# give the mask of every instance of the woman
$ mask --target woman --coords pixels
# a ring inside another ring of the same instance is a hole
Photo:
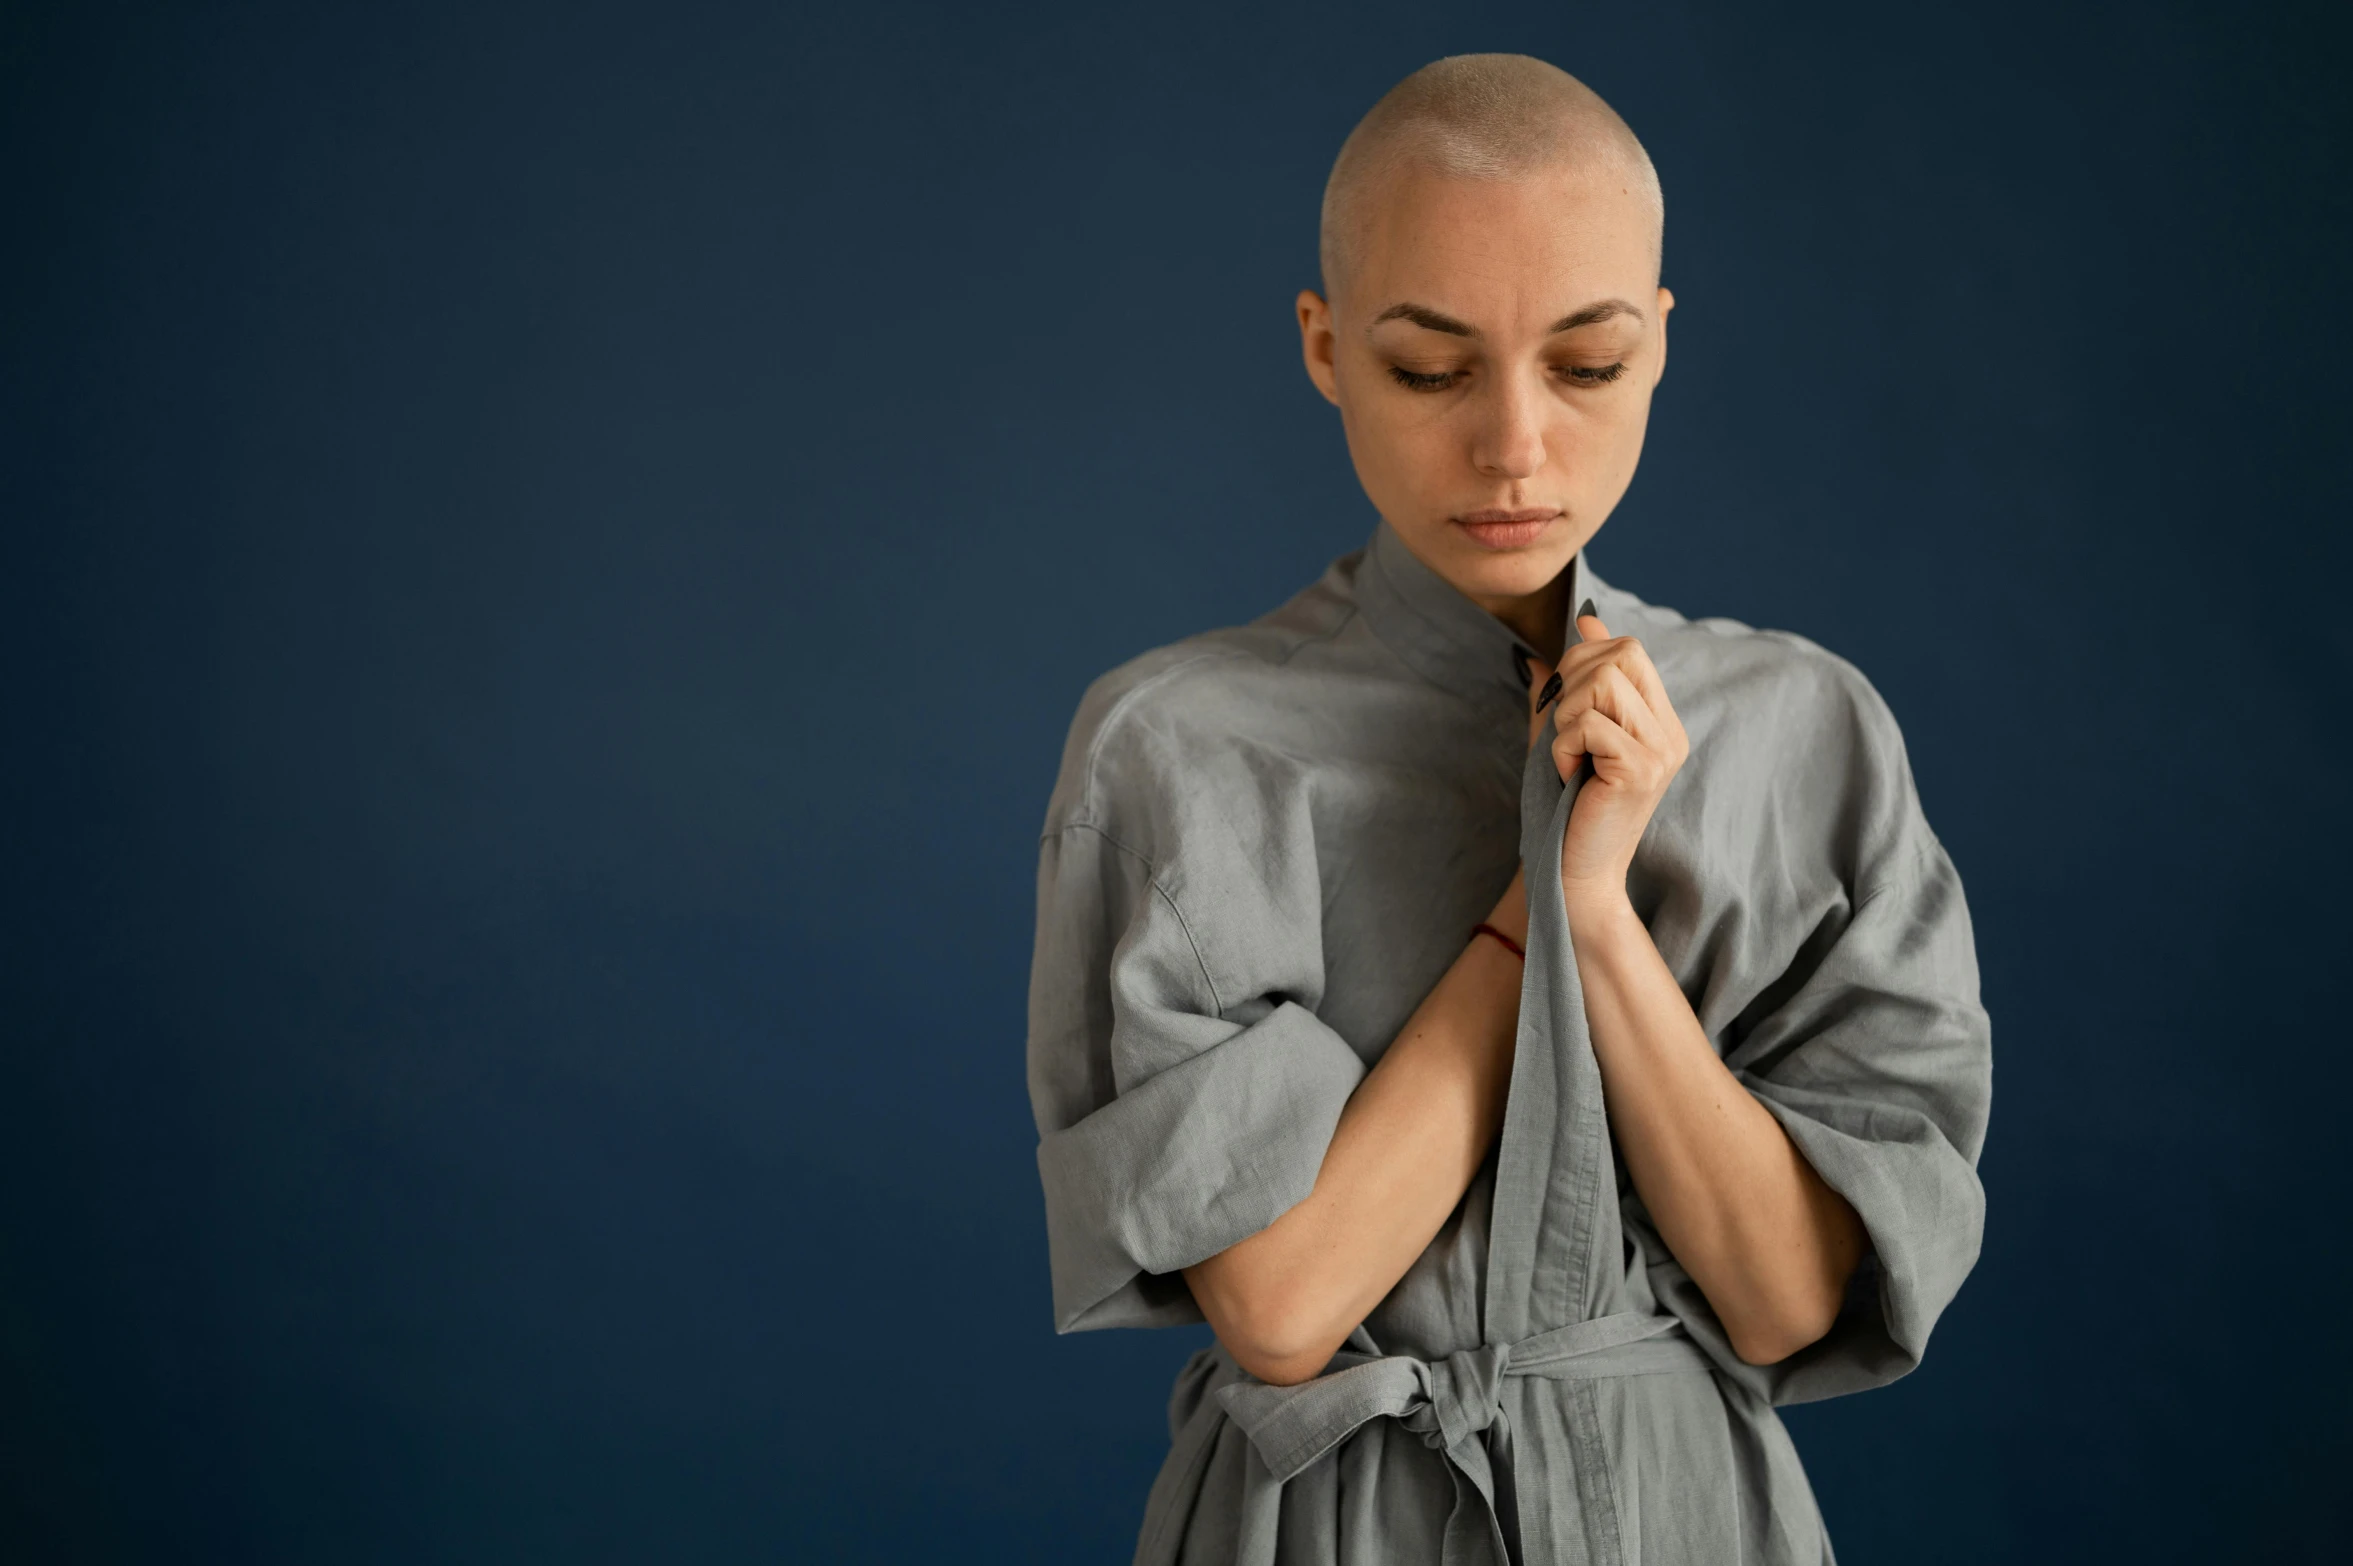
[[[1358,476],[1381,519],[1368,544],[1262,620],[1153,651],[1096,681],[1075,719],[1043,835],[1029,1053],[1060,1330],[1208,1320],[1218,1340],[1185,1367],[1171,1404],[1172,1448],[1145,1510],[1139,1562],[1818,1562],[1833,1558],[1808,1483],[1774,1406],[1880,1385],[1910,1370],[1978,1252],[1991,1054],[1966,907],[1955,870],[1922,815],[1894,719],[1857,670],[1801,637],[1678,615],[1599,579],[1582,553],[1630,482],[1666,349],[1657,178],[1631,131],[1581,83],[1524,56],[1464,56],[1427,66],[1385,96],[1343,146],[1324,199],[1324,292],[1297,301],[1308,374],[1339,410]]]

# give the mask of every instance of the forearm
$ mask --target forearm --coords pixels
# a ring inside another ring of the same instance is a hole
[[[1342,1113],[1310,1194],[1269,1227],[1184,1272],[1205,1315],[1237,1362],[1265,1381],[1286,1385],[1319,1374],[1338,1347],[1419,1257],[1456,1207],[1500,1131],[1508,1091],[1522,977],[1522,962],[1497,941],[1472,939],[1357,1088]],[[1525,900],[1518,879],[1489,920],[1525,943]]]
[[[1737,1353],[1754,1364],[1775,1362],[1827,1333],[1864,1245],[1864,1232],[1851,1207],[1819,1178],[1772,1114],[1726,1069],[1636,913],[1621,895],[1570,908],[1571,937],[1612,1130],[1634,1184],[1667,1246],[1711,1302]]]

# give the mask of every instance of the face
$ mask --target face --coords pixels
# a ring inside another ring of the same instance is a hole
[[[1356,473],[1374,506],[1418,557],[1460,591],[1507,619],[1541,596],[1606,519],[1632,479],[1665,355],[1669,291],[1656,285],[1652,216],[1617,180],[1564,171],[1511,181],[1457,179],[1410,170],[1375,196],[1353,269],[1332,301],[1304,291],[1297,304],[1308,374],[1340,411]]]

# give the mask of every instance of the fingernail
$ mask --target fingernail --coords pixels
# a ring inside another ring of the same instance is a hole
[[[1576,619],[1595,615],[1595,608],[1594,601],[1589,597],[1583,601],[1577,612]]]
[[[1563,683],[1562,676],[1556,670],[1543,687],[1537,699],[1537,707],[1539,711],[1550,704],[1560,693]]]
[[[1532,684],[1533,656],[1516,650],[1513,661],[1514,670],[1524,690]]]

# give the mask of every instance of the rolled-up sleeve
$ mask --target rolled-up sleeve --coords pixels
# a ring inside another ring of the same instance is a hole
[[[1358,1054],[1308,1008],[1251,972],[1212,975],[1189,917],[1150,859],[1096,828],[1082,825],[1050,832],[1041,843],[1036,946],[1031,979],[1028,1065],[1046,1210],[1056,1330],[1176,1324],[1202,1319],[1179,1272],[1263,1229],[1310,1192],[1342,1109],[1366,1070]],[[1219,920],[1220,948],[1261,952],[1272,969],[1287,965],[1284,951],[1316,936],[1287,928],[1275,908],[1254,906],[1246,883],[1226,878],[1213,905],[1192,915]]]
[[[1777,1404],[1808,1401],[1884,1384],[1918,1366],[1932,1328],[1975,1264],[1982,1240],[1986,1199],[1976,1168],[1988,1118],[1991,1089],[1990,1024],[1978,996],[1978,974],[1966,904],[1952,863],[1931,840],[1904,874],[1867,892],[1802,985],[1751,1031],[1731,1061],[1736,1076],[1777,1119],[1817,1174],[1854,1207],[1868,1235],[1869,1251],[1851,1283],[1846,1306],[1828,1336],[1769,1370],[1771,1397]]]
[[[1738,1360],[1706,1299],[1667,1250],[1635,1197],[1651,1283],[1711,1349],[1724,1373],[1777,1405],[1812,1401],[1883,1385],[1913,1371],[1980,1254],[1987,1209],[1977,1166],[1989,1123],[1992,1082],[1991,1020],[1982,1002],[1972,923],[1958,870],[1926,819],[1901,732],[1887,704],[1853,666],[1798,638],[1776,632],[1752,645],[1798,652],[1769,663],[1711,738],[1719,776],[1737,777],[1712,836],[1684,849],[1699,875],[1732,876],[1721,894],[1743,917],[1722,922],[1697,1004],[1731,1074],[1774,1116],[1805,1161],[1859,1216],[1867,1243],[1834,1323],[1824,1337],[1780,1361],[1759,1367]]]

